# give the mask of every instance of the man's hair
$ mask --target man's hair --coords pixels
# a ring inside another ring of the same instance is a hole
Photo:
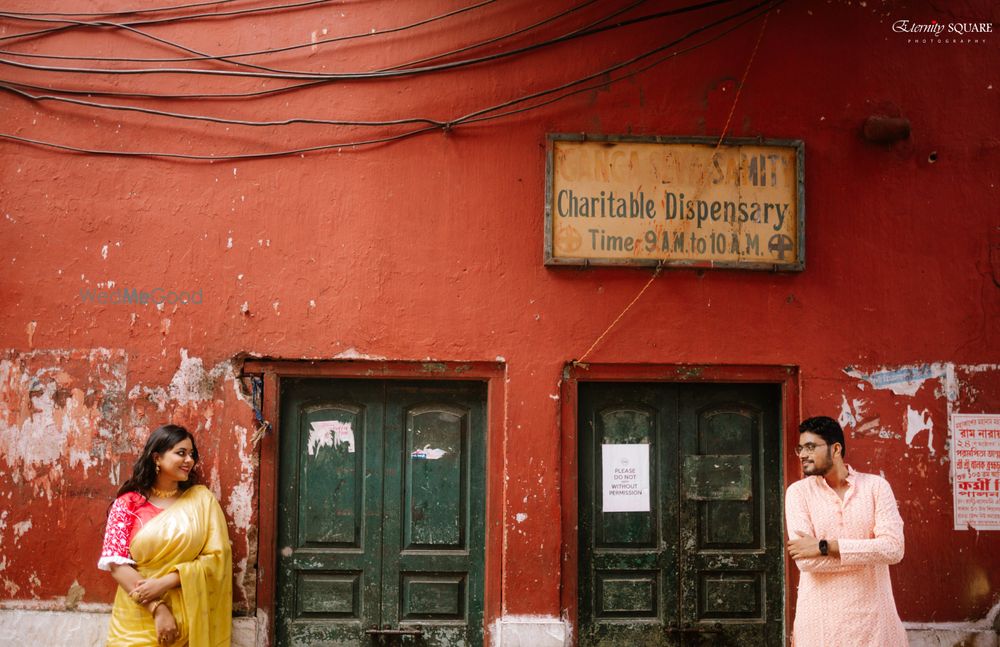
[[[821,436],[830,447],[835,443],[839,443],[842,448],[841,456],[846,458],[846,444],[842,427],[836,420],[826,416],[817,416],[806,419],[799,425],[799,433],[812,433]]]

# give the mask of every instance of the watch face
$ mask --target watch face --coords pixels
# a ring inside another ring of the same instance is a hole
[[[825,540],[819,540],[819,548],[821,555],[826,556],[828,553],[828,542]]]

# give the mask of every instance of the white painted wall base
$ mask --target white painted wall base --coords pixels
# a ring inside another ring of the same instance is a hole
[[[0,609],[0,645],[45,645],[49,647],[103,647],[109,618],[107,611],[65,611],[18,609]],[[567,647],[572,645],[572,630],[564,620],[550,616],[506,616],[492,624],[489,629],[493,646],[498,647]],[[975,623],[906,624],[910,647],[1000,647],[1000,639],[988,620]],[[258,619],[250,617],[234,618],[232,647],[258,647]]]
[[[0,645],[44,645],[48,647],[104,647],[110,615],[105,612],[24,610],[20,609],[0,609]],[[255,617],[234,618],[232,647],[256,647],[257,630]]]
[[[564,647],[571,644],[571,629],[567,622],[558,617],[550,616],[540,616],[522,615],[520,616],[505,616],[493,623],[490,628],[491,642],[494,647]]]

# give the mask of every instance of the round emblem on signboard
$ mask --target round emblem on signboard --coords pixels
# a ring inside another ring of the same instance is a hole
[[[573,253],[580,249],[582,242],[582,238],[579,232],[571,226],[567,225],[561,225],[557,230],[555,245],[558,251],[562,253]]]

